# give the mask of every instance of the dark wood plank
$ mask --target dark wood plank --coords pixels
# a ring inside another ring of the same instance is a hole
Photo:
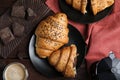
[[[16,0],[0,0],[0,15],[4,13],[7,9],[11,7]]]

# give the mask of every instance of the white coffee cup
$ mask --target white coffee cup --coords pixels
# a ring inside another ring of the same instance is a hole
[[[13,63],[8,64],[4,70],[3,73],[3,80],[27,80],[28,76],[28,72],[26,68],[23,64],[17,62],[13,62]]]

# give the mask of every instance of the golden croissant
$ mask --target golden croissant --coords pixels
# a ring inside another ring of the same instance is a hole
[[[66,4],[67,3],[70,5],[75,9],[81,11],[81,13],[85,14],[86,12],[87,14],[87,10],[86,9],[88,1],[86,0],[66,0]]]
[[[77,49],[75,45],[73,44],[67,47],[64,47],[52,53],[51,56],[48,57],[48,60],[51,65],[55,67],[57,71],[62,72],[65,77],[69,77],[74,78],[76,74],[76,61],[77,57],[76,59],[77,55]]]
[[[68,26],[68,22],[66,14],[62,13],[58,13],[52,16],[47,17],[45,20],[41,21],[36,29],[35,33],[36,37],[36,43],[35,48],[36,46],[36,51],[37,55],[41,58],[48,58],[46,57],[50,56],[50,54],[58,49],[65,44],[68,43],[69,40],[68,35],[69,30],[67,26]]]
[[[107,8],[108,7],[110,7],[114,2],[114,0],[91,0],[91,4],[93,13],[95,15],[100,12]]]
[[[114,2],[114,0],[90,0],[90,4],[92,5],[88,5],[88,0],[66,0],[66,4],[67,3],[73,7],[75,9],[80,11],[84,14],[87,13],[86,6],[87,8],[87,5],[92,8],[92,11],[94,15],[95,15],[100,12],[107,8],[108,7],[110,7]]]

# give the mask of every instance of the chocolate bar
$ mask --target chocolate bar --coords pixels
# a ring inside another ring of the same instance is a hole
[[[24,6],[13,6],[12,9],[11,16],[22,18],[25,18],[25,10]]]
[[[16,22],[12,24],[12,29],[15,36],[19,37],[23,35],[24,34],[24,30],[25,30],[24,26]]]
[[[14,36],[9,28],[10,27],[6,27],[6,28],[0,30],[0,38],[4,44],[7,44],[16,38]]]

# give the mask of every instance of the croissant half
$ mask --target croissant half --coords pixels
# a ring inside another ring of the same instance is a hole
[[[68,37],[68,33],[69,31],[67,27],[68,23],[67,16],[63,13],[58,13],[52,16],[50,16],[44,20],[39,23],[38,27],[37,27],[35,32],[36,38],[36,43],[35,48],[36,46],[36,51],[37,55],[41,58],[45,58],[49,56],[50,56],[50,54],[54,51],[58,49],[65,44],[68,43],[69,39]]]
[[[86,9],[88,1],[86,0],[66,0],[66,4],[67,3],[70,5],[75,9],[81,11],[81,13],[85,14],[86,12],[87,14],[87,10]]]
[[[65,77],[69,77],[74,78],[76,74],[76,67],[74,66],[77,66],[73,64],[77,63],[75,61],[77,60],[75,60],[77,56],[76,52],[77,54],[77,49],[75,45],[73,44],[67,47],[64,47],[52,53],[51,56],[49,56],[48,60],[51,65],[55,67],[57,71],[62,72]]]
[[[114,2],[114,0],[90,0],[91,6],[88,6],[92,8],[92,11],[94,15],[95,15],[100,12],[107,8],[108,7],[110,7]],[[66,0],[66,3],[70,5],[75,9],[81,11],[81,13],[85,14],[86,13],[87,13],[86,7],[87,7],[88,0]]]
[[[100,12],[107,8],[108,7],[110,7],[114,2],[114,0],[91,0],[91,5],[94,16],[95,15]]]

